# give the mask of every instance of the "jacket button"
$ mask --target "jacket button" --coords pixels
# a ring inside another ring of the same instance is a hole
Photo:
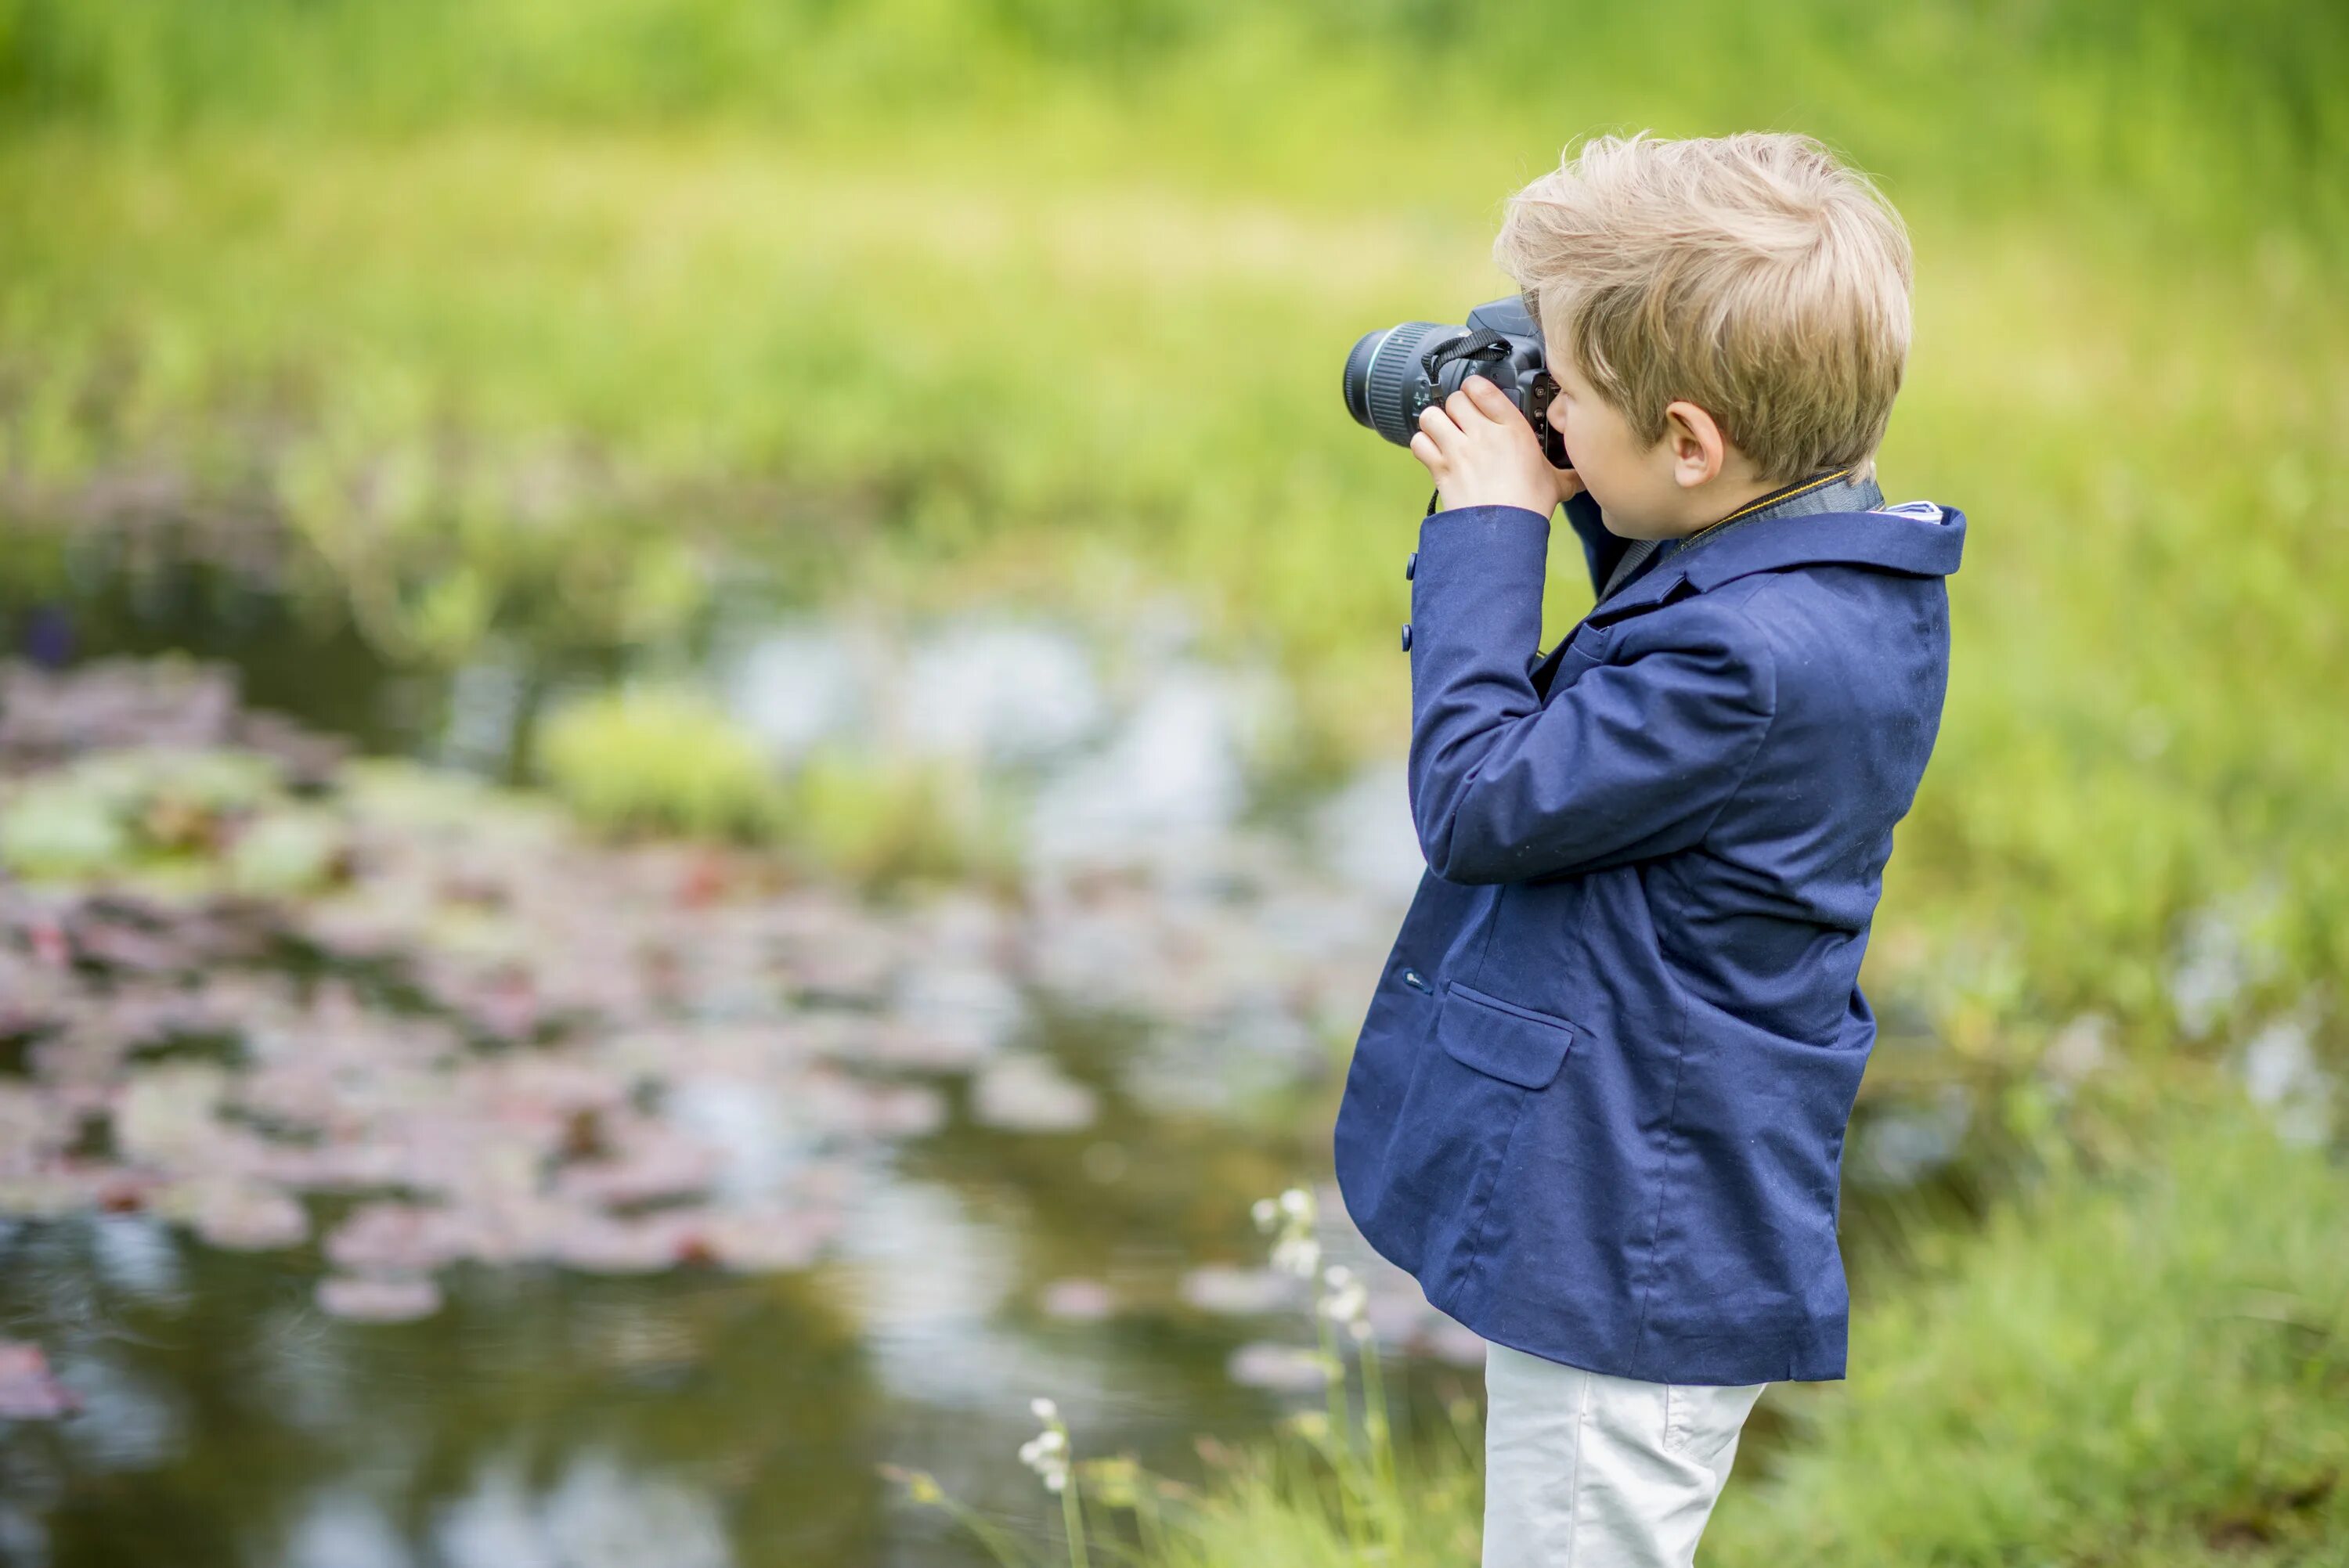
[[[1412,988],[1424,992],[1432,990],[1423,975],[1414,969],[1405,969],[1401,976],[1404,984]]]
[[[1404,623],[1401,629],[1401,649],[1407,653],[1411,649],[1413,642],[1413,628],[1409,623]]]
[[[1408,555],[1403,574],[1406,582],[1414,578],[1418,552],[1414,551]]]

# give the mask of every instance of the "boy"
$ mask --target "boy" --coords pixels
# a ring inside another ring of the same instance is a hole
[[[1947,677],[1946,575],[1959,564],[1964,519],[1925,502],[1888,510],[1869,474],[1907,356],[1910,256],[1899,222],[1868,182],[1807,138],[1746,135],[1707,140],[1595,139],[1513,198],[1495,251],[1542,326],[1570,469],[1551,469],[1516,407],[1481,378],[1426,414],[1413,442],[1447,508],[1424,521],[1413,562],[1411,804],[1429,869],[1397,938],[1359,1039],[1335,1132],[1337,1171],[1350,1213],[1371,1242],[1487,1342],[1486,1568],[1635,1568],[1689,1563],[1763,1385],[1844,1375],[1847,1301],[1836,1236],[1841,1142],[1875,1025],[1856,981],[1896,822],[1908,811],[1937,731]],[[1599,599],[1569,637],[1535,662],[1550,511],[1564,501]]]

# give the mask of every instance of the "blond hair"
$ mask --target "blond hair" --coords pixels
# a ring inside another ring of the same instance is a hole
[[[1511,198],[1495,252],[1549,336],[1599,393],[1651,444],[1665,434],[1667,404],[1682,398],[1705,409],[1766,479],[1785,481],[1828,469],[1867,465],[1882,438],[1909,346],[1911,254],[1902,222],[1871,182],[1807,136],[1759,133],[1687,140],[1654,140],[1645,134],[1593,138]]]

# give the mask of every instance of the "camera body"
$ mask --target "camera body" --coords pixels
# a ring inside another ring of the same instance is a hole
[[[1424,409],[1458,392],[1468,375],[1481,375],[1495,383],[1527,419],[1553,467],[1571,466],[1562,438],[1545,417],[1558,387],[1547,370],[1540,328],[1520,298],[1513,296],[1486,303],[1469,312],[1466,325],[1411,322],[1364,335],[1349,353],[1344,368],[1343,391],[1347,408],[1356,421],[1396,444],[1408,447]]]

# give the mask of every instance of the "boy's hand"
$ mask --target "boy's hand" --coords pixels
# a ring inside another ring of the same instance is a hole
[[[1531,425],[1495,384],[1482,376],[1472,376],[1444,404],[1424,409],[1409,449],[1430,470],[1446,509],[1482,505],[1517,505],[1547,517],[1583,488],[1572,469],[1549,465]]]

